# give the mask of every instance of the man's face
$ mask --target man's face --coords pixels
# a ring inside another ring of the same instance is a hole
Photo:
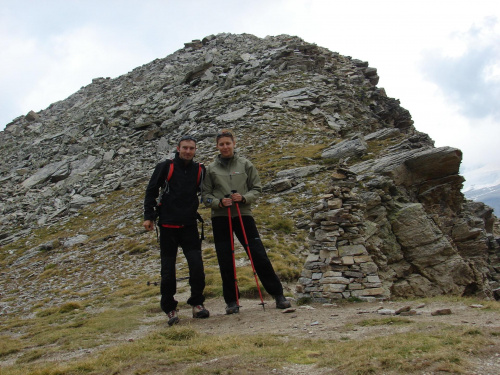
[[[230,158],[234,155],[234,151],[235,143],[230,137],[221,137],[217,142],[216,146],[220,153],[222,157],[226,158]]]
[[[180,142],[179,146],[177,146],[177,150],[179,153],[179,157],[184,160],[189,161],[190,161],[194,158],[196,150],[196,144],[194,141],[190,140],[185,140]]]

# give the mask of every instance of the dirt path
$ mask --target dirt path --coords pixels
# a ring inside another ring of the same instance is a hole
[[[427,304],[408,302],[347,303],[331,304],[315,304],[299,306],[292,300],[292,308],[285,310],[275,309],[275,303],[270,298],[266,298],[267,303],[264,311],[258,299],[241,299],[240,314],[225,315],[225,303],[221,298],[207,300],[205,305],[211,314],[209,319],[192,319],[190,306],[181,303],[179,310],[180,321],[179,326],[190,327],[199,332],[216,336],[235,335],[271,334],[289,337],[330,340],[334,341],[345,340],[362,340],[415,330],[416,324],[397,324],[361,325],[361,321],[391,317],[395,311],[402,309],[410,310],[409,315],[403,317],[432,329],[441,324],[461,326],[488,333],[488,340],[493,343],[480,354],[468,355],[466,359],[474,365],[474,370],[468,373],[474,375],[500,375],[500,313],[496,310],[487,309],[480,305],[468,305],[464,302],[431,302]],[[167,327],[167,318],[162,312],[154,316],[149,316],[138,329],[127,334],[117,336],[115,343],[139,339],[161,327]],[[281,368],[274,369],[272,374],[302,375],[322,375],[331,373],[329,369],[317,368],[313,365],[290,364]],[[115,344],[112,343],[92,349],[58,354],[53,357],[45,357],[39,361],[67,361],[89,356]],[[225,357],[208,360],[202,365],[208,369],[212,367],[219,368],[221,361],[230,369],[232,361],[238,368],[238,358]],[[12,365],[16,358],[11,356],[8,361],[0,361],[0,366]],[[178,373],[183,372],[191,364],[179,364]],[[451,313],[446,315],[432,315],[435,311],[447,310]],[[253,375],[261,374],[258,370],[252,371]],[[268,374],[267,370],[262,369],[263,374]]]
[[[420,304],[389,302],[378,303],[334,304],[317,304],[297,306],[294,302],[291,309],[283,310],[276,309],[273,301],[267,299],[265,311],[260,304],[260,300],[252,300],[244,299],[240,300],[240,314],[226,315],[224,309],[225,305],[222,299],[211,299],[205,303],[206,308],[210,310],[211,314],[210,318],[205,320],[192,319],[190,307],[186,306],[180,309],[181,325],[188,324],[194,327],[200,332],[215,333],[219,335],[230,334],[237,332],[241,334],[272,333],[300,337],[312,337],[324,339],[337,339],[344,337],[355,339],[394,333],[398,331],[403,332],[409,328],[404,325],[395,326],[388,331],[387,327],[374,326],[364,327],[356,324],[363,320],[383,317],[386,313],[407,307],[414,310],[417,314],[405,317],[416,322],[444,322],[448,324],[475,327],[486,327],[500,330],[500,316],[497,312],[484,310],[479,306],[468,306],[462,303],[433,303],[426,305]],[[433,311],[451,309],[451,315],[433,316]]]
[[[407,332],[415,328],[411,324],[362,326],[357,324],[364,320],[388,317],[391,312],[406,308],[414,315],[404,316],[414,322],[427,323],[431,326],[438,323],[469,327],[473,329],[486,329],[499,333],[491,338],[494,342],[494,347],[488,348],[488,353],[495,353],[487,358],[471,356],[467,359],[477,368],[470,374],[493,375],[500,374],[500,313],[485,309],[480,305],[467,305],[461,302],[434,302],[427,304],[404,302],[356,303],[344,304],[317,304],[298,306],[293,302],[292,308],[284,311],[276,309],[273,301],[267,299],[266,310],[259,305],[260,301],[244,299],[240,301],[241,308],[239,314],[225,315],[223,299],[213,299],[206,302],[205,306],[211,311],[210,319],[200,320],[191,318],[191,311],[189,307],[182,307],[179,312],[181,320],[180,325],[190,326],[201,332],[216,335],[233,334],[237,332],[242,335],[263,333],[294,337],[334,340],[346,339],[355,340]],[[291,366],[284,369],[276,370],[274,374],[307,374],[318,375],[327,373],[325,369],[316,369],[310,366]],[[445,311],[450,310],[451,314],[443,315],[432,315],[437,311]]]

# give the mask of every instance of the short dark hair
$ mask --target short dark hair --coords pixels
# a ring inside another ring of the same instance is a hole
[[[196,145],[197,141],[195,137],[188,135],[185,135],[183,136],[179,139],[178,146],[180,146],[180,143],[183,141],[193,141]]]
[[[232,132],[230,130],[224,129],[218,133],[216,137],[216,141],[218,141],[220,138],[227,137],[231,138],[234,142],[234,136]]]

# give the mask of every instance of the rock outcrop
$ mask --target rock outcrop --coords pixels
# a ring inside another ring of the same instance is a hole
[[[287,204],[292,205],[290,196],[319,200],[315,208],[306,202],[299,210],[311,212],[311,222],[298,214],[299,208],[291,205],[290,214],[300,231],[309,224],[310,236],[309,250],[296,291],[298,297],[328,300],[339,298],[378,298],[445,294],[495,296],[500,286],[499,238],[495,228],[496,218],[489,207],[466,200],[461,192],[463,179],[459,174],[461,151],[452,147],[435,148],[429,136],[416,130],[409,112],[379,87],[377,71],[366,62],[341,55],[294,37],[285,35],[261,39],[250,35],[218,34],[187,43],[185,47],[166,57],[157,59],[115,79],[97,78],[66,99],[52,104],[44,110],[16,118],[0,134],[0,246],[31,236],[36,228],[72,219],[81,209],[114,191],[143,185],[155,164],[173,151],[181,134],[189,133],[199,139],[198,159],[208,161],[213,154],[212,139],[219,129],[229,127],[236,131],[240,152],[256,157],[281,153],[283,164],[261,171],[265,185],[265,200],[276,194]],[[296,148],[305,153],[298,165],[283,165]],[[312,157],[304,155],[311,149],[320,150]],[[140,215],[140,204],[133,215]],[[20,259],[6,261],[12,265]]]

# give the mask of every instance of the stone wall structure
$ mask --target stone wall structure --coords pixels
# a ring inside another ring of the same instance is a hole
[[[356,176],[348,170],[340,168],[332,173],[332,187],[329,192],[321,198],[321,203],[313,210],[310,237],[310,253],[305,262],[296,290],[298,297],[311,299],[315,301],[327,301],[346,298],[355,298],[373,300],[387,295],[384,291],[378,272],[378,267],[374,262],[365,245],[365,239],[366,227],[364,223],[365,205],[357,196],[355,192],[356,184]]]

